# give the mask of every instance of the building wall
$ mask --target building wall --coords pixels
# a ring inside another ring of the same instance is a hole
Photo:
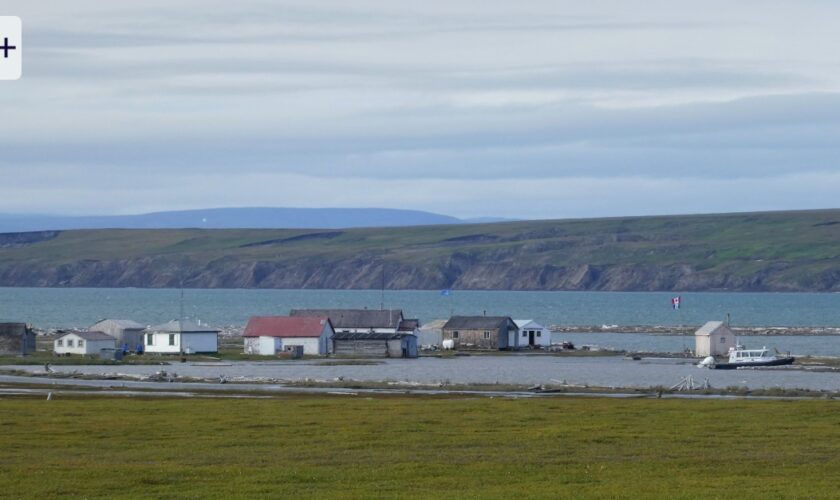
[[[333,340],[333,352],[337,355],[362,356],[365,357],[387,357],[388,352],[387,345],[385,340]]]
[[[182,352],[187,353],[209,353],[218,352],[218,334],[213,332],[179,333],[157,332],[150,332],[145,335],[144,340],[146,352],[153,353],[158,353],[177,354]],[[170,335],[174,335],[174,345],[170,345]],[[149,335],[152,335],[152,343],[149,342]]]
[[[218,334],[214,332],[203,332],[199,333],[181,333],[184,345],[184,352],[195,353],[213,353],[218,352]]]
[[[508,334],[506,330],[503,335],[498,328],[497,330],[474,329],[467,330],[443,329],[443,340],[452,339],[454,342],[455,349],[473,349],[494,350],[507,347]],[[503,336],[503,341],[500,346],[499,338]],[[456,331],[458,334],[458,339],[453,336]],[[485,332],[489,333],[489,338],[486,338]]]
[[[371,333],[369,332],[378,333],[397,333],[397,328],[340,328],[336,327],[334,332],[351,333]]]
[[[287,346],[303,346],[305,356],[306,355],[319,355],[326,354],[326,350],[321,351],[324,343],[322,337],[288,337],[282,339],[282,344],[284,348]]]
[[[730,348],[736,348],[735,335],[727,328],[720,328],[707,336],[703,335],[699,335],[695,336],[695,355],[699,357],[728,355]]]
[[[242,351],[246,354],[261,355],[260,346],[260,337],[244,337],[243,342],[244,346]]]
[[[112,340],[96,340],[90,341],[82,338],[74,334],[68,334],[59,339],[54,339],[54,353],[59,354],[97,355],[98,355],[103,348],[114,348],[116,343]],[[77,347],[80,340],[84,341],[82,347]],[[68,347],[68,341],[72,341],[74,347]],[[63,344],[59,347],[59,341]]]
[[[534,331],[534,345],[543,347],[551,345],[551,332],[546,328],[534,328],[526,327],[518,332],[519,347],[529,347],[530,337],[529,332]]]
[[[35,334],[27,327],[25,323],[0,323],[0,354],[5,355],[20,355],[34,352],[36,348]]]

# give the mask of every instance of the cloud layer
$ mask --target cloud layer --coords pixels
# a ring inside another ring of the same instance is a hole
[[[840,186],[837,139],[840,135],[840,62],[834,54],[840,38],[833,24],[840,9],[828,1],[652,2],[537,2],[455,1],[419,8],[406,2],[126,1],[106,4],[97,1],[13,0],[7,12],[23,17],[25,40],[24,79],[1,83],[0,211],[103,214],[217,206],[376,206],[430,210],[464,217],[488,215],[531,218],[830,207]]]

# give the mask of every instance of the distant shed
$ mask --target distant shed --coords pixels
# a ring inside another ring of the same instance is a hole
[[[333,335],[333,353],[337,355],[368,357],[416,358],[418,354],[417,347],[417,338],[414,334],[384,333],[371,332],[365,333],[338,332]]]
[[[475,316],[452,316],[442,328],[443,341],[452,340],[456,349],[468,349],[491,350],[516,349],[520,348],[519,337],[519,330],[515,322],[509,317]]]
[[[123,319],[103,319],[88,328],[91,331],[101,331],[115,338],[118,347],[125,347],[129,350],[142,350],[144,329],[147,327],[135,321]]]
[[[4,323],[0,323],[0,355],[25,355],[34,352],[36,348],[35,334],[30,326],[24,323],[14,322],[8,322]]]
[[[709,321],[695,332],[695,355],[699,357],[727,355],[730,349],[736,347],[735,334],[721,321]]]

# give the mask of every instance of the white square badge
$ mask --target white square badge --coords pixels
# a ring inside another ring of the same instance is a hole
[[[0,16],[0,80],[16,80],[22,77],[22,26],[21,19],[16,16]]]

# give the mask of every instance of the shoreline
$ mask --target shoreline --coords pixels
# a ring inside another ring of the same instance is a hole
[[[579,325],[575,326],[559,325],[548,325],[549,330],[553,333],[598,333],[654,335],[669,336],[694,336],[695,331],[702,325],[694,326],[637,325]],[[751,326],[729,327],[737,336],[833,336],[840,335],[840,327],[816,326]]]

